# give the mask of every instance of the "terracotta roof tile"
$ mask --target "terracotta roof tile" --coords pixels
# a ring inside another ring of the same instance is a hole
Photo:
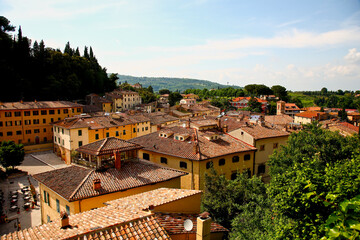
[[[139,137],[128,140],[143,146],[145,150],[146,150],[189,159],[196,160],[202,160],[216,157],[239,152],[254,151],[256,149],[247,145],[243,142],[233,138],[216,130],[202,131],[198,131],[200,154],[196,153],[194,150],[194,144],[196,144],[194,140],[194,129],[190,128],[191,129],[175,126],[176,127],[166,128],[174,133],[186,134],[192,137],[186,141],[175,140],[173,135],[168,138],[160,137],[158,132],[152,133]],[[219,134],[219,139],[212,141],[205,138],[202,134],[211,134]]]
[[[108,202],[110,205],[81,213],[69,216],[70,228],[60,229],[57,219],[53,222],[1,236],[1,240],[24,239],[92,239],[150,239],[170,239],[169,235],[154,214],[147,210],[151,204],[159,206],[163,204],[175,201],[201,193],[202,191],[178,189],[170,189],[163,188],[138,194]]]
[[[290,135],[288,132],[282,131],[279,130],[266,127],[264,127],[257,125],[248,125],[250,126],[245,126],[240,128],[240,129],[254,137],[256,139],[263,139],[277,137],[289,136]]]
[[[55,170],[34,175],[34,178],[60,195],[69,201],[73,201],[105,194],[129,189],[170,180],[171,179],[180,177],[186,175],[187,173],[177,170],[168,168],[143,160],[136,160],[132,161],[123,161],[120,170],[112,168],[100,172],[90,169],[73,165],[69,167]],[[93,179],[100,179],[101,183],[101,189],[97,190],[93,189]]]
[[[80,117],[82,116],[78,117],[67,118],[63,120],[54,123],[53,125],[55,126],[62,127],[67,129],[86,128],[93,129],[97,129],[108,128],[132,124],[136,121],[132,121],[129,117],[125,117],[113,118],[109,116],[104,116],[84,117]]]
[[[198,214],[194,214],[172,213],[156,213],[155,215],[160,223],[170,235],[176,234],[189,233],[196,233],[197,229],[197,220]],[[228,230],[219,224],[215,222],[211,222],[211,232],[227,232]],[[193,223],[193,229],[190,231],[186,231],[184,228],[184,221],[188,219],[190,219]]]
[[[15,110],[36,109],[41,109],[60,108],[83,107],[83,105],[67,101],[39,101],[35,102],[22,102],[24,103],[18,102],[2,102],[0,105],[0,110]]]
[[[116,151],[124,151],[140,149],[142,148],[140,145],[136,144],[120,139],[113,137],[109,137],[111,138],[107,138],[99,140],[95,142],[84,145],[75,150],[76,151],[92,155],[96,155],[96,156],[112,154]]]

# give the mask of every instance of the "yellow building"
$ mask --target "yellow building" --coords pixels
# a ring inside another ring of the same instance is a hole
[[[134,107],[141,104],[141,99],[140,95],[136,92],[132,91],[121,90],[117,89],[119,90],[114,90],[113,92],[107,93],[105,95],[107,99],[112,101],[112,111],[115,112],[123,111],[128,110],[136,108]]]
[[[69,216],[65,213],[61,214],[61,218],[57,217],[53,222],[8,234],[1,238],[6,240],[15,239],[101,239],[110,239],[160,239],[164,240],[168,239],[179,240],[219,240],[224,239],[224,235],[228,230],[216,222],[212,222],[211,218],[205,215],[199,216],[200,211],[201,195],[201,191],[179,189],[163,188],[162,188],[130,196],[107,202],[104,207]],[[184,231],[184,224],[186,220],[191,222],[193,226],[190,231]]]
[[[71,164],[71,153],[77,148],[104,138],[113,137],[126,140],[147,134],[151,132],[149,119],[141,115],[131,115],[120,113],[118,114],[105,115],[90,117],[92,116],[85,115],[73,118],[68,118],[53,124],[54,146],[54,152],[62,158],[67,164]]]
[[[131,195],[163,187],[172,188],[180,188],[180,177],[186,175],[187,173],[147,162],[136,158],[137,151],[141,146],[115,138],[107,138],[81,147],[77,150],[81,154],[76,162],[81,165],[74,165],[64,168],[37,174],[33,176],[39,183],[39,188],[41,195],[41,218],[43,223],[58,218],[61,211],[65,211],[70,215],[104,206],[104,202]]]
[[[42,101],[36,102],[12,102],[0,103],[0,141],[13,141],[16,143],[21,143],[26,145],[30,144],[51,143],[53,139],[53,133],[51,123],[70,117],[81,114],[83,111],[83,105],[78,104],[66,101]]]
[[[227,125],[228,133],[232,136],[250,145],[254,146],[258,150],[255,154],[255,159],[253,167],[254,167],[253,171],[257,176],[262,176],[264,181],[267,182],[270,180],[269,175],[269,167],[267,164],[269,157],[275,149],[280,149],[280,145],[285,145],[290,134],[288,132],[272,127],[264,122],[263,117],[259,116],[261,117],[255,119],[251,119],[247,122],[241,122],[231,117],[222,117],[222,123]]]
[[[175,127],[165,128],[157,132],[129,140],[144,147],[138,151],[139,158],[188,172],[189,174],[182,177],[181,182],[182,188],[189,189],[204,189],[204,181],[205,173],[209,171],[212,166],[218,173],[223,174],[230,179],[234,179],[238,171],[241,172],[247,171],[249,175],[252,175],[255,148],[219,130],[215,121],[206,120],[189,123],[189,122],[183,127]]]

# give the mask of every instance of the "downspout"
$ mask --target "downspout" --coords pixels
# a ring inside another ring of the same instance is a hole
[[[81,213],[81,201],[83,200],[79,200],[79,213]]]

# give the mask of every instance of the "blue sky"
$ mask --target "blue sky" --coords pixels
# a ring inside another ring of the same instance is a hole
[[[189,0],[110,0],[104,1],[86,0],[0,0],[0,14],[8,18],[14,26],[22,26],[23,34],[34,40],[44,40],[46,46],[63,49],[67,41],[74,47],[92,46],[95,54],[102,66],[107,68],[109,72],[137,76],[147,76],[180,77],[204,79],[225,84],[232,84],[243,86],[253,83],[264,84],[270,86],[280,84],[291,90],[318,90],[325,86],[330,90],[346,89],[353,90],[360,90],[360,1],[291,1]]]

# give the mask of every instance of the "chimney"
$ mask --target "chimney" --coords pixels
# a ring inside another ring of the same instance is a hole
[[[60,228],[63,229],[70,227],[68,214],[66,212],[62,211],[60,214]]]
[[[93,182],[93,188],[94,190],[98,190],[101,189],[101,183],[100,179],[94,179]]]
[[[223,132],[226,133],[228,132],[228,126],[225,124],[222,129]]]
[[[190,117],[187,122],[187,128],[190,128],[190,121],[191,123]]]
[[[221,118],[219,118],[221,117],[217,118],[217,126],[220,131],[221,129]]]
[[[20,103],[23,103],[23,100],[20,100]]]
[[[212,221],[209,215],[209,213],[205,212],[201,214],[200,214],[198,218],[197,219],[197,227],[196,240],[210,240],[211,227],[211,223]]]
[[[114,152],[115,162],[115,168],[118,170],[122,169],[121,168],[121,153],[119,152]],[[99,183],[100,185],[100,182]]]

